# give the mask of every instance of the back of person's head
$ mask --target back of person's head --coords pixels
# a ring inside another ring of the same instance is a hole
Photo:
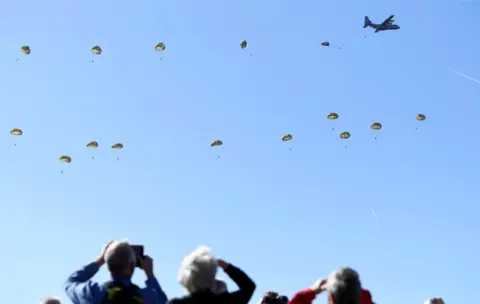
[[[41,304],[61,304],[60,300],[59,298],[54,296],[49,296],[51,297],[47,297],[41,301]]]
[[[327,290],[329,294],[329,298],[330,304],[361,304],[362,288],[359,276],[357,272],[351,268],[347,267],[342,267],[334,271],[328,276],[327,283]]]
[[[105,251],[104,258],[110,272],[113,277],[128,277],[130,278],[133,274],[136,264],[136,255],[134,250],[126,240],[121,241],[115,241],[111,243]]]
[[[434,298],[432,298],[425,301],[424,304],[445,304],[442,298],[436,297]]]
[[[289,302],[288,297],[287,297],[283,295],[279,295],[279,293],[275,291],[269,291],[265,292],[260,302],[262,304],[286,304]]]
[[[228,292],[228,289],[226,283],[221,279],[215,279],[213,285],[211,289],[212,292],[216,294],[220,294],[223,293]]]
[[[208,290],[212,290],[213,285],[214,287],[215,278],[218,266],[217,261],[209,247],[201,246],[185,257],[180,267],[178,275],[178,281],[190,294]]]

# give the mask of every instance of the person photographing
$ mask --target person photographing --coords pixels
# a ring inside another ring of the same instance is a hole
[[[153,272],[153,260],[148,256],[143,254],[143,246],[131,246],[127,241],[112,241],[103,248],[99,257],[79,270],[70,275],[64,285],[65,291],[67,295],[74,304],[165,304],[168,298],[161,288]],[[93,277],[104,264],[106,263],[111,276],[111,280],[103,284],[96,283],[91,280]],[[144,288],[140,288],[130,281],[137,267],[143,270],[147,277]]]

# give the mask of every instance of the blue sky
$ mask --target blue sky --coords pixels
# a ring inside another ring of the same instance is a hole
[[[156,273],[169,298],[184,294],[175,279],[181,259],[198,245],[210,245],[216,254],[244,269],[258,284],[255,301],[268,289],[291,295],[342,264],[356,268],[378,303],[421,303],[430,296],[442,295],[447,302],[474,303],[480,245],[473,232],[480,230],[478,219],[479,144],[476,139],[480,124],[479,85],[445,70],[449,68],[480,79],[479,2],[418,0],[272,1],[237,0],[223,1],[59,1],[8,0],[0,2],[0,83],[0,127],[2,131],[0,211],[3,269],[0,285],[6,287],[5,302],[34,303],[46,295],[57,294],[68,304],[61,285],[70,273],[95,258],[103,244],[112,239],[128,238],[131,242],[143,244],[154,259]],[[364,15],[378,22],[393,13],[402,30],[373,34],[371,29],[362,29]],[[368,125],[377,120],[384,125],[376,140]],[[346,130],[352,133],[346,149],[337,134]],[[7,131],[16,127],[24,129],[24,137],[14,139]],[[72,163],[62,167],[57,158],[64,153],[72,156]],[[103,47],[103,55],[93,58],[90,49],[95,43]],[[158,41],[165,41],[166,51],[161,55],[152,49]],[[84,145],[94,139],[101,144],[97,151],[87,150]],[[108,147],[116,141],[126,145],[117,155]],[[331,111],[341,114],[333,124],[324,117]],[[19,52],[23,43],[32,46],[30,57]],[[224,146],[215,150],[208,146],[215,139],[223,140]],[[279,138],[289,132],[295,139],[285,144]],[[415,113],[427,114],[427,122],[416,122]],[[249,42],[246,51],[238,46],[243,38]],[[377,225],[370,208],[374,208],[381,222]],[[321,48],[322,40],[329,40],[333,47]],[[105,269],[95,279],[107,280]]]

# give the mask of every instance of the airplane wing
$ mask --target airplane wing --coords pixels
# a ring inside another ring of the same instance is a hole
[[[383,26],[388,24],[393,20],[394,16],[395,15],[392,15],[390,16],[386,19],[383,21],[381,25]]]

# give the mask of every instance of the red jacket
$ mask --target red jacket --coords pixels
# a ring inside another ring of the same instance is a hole
[[[289,302],[289,304],[312,304],[313,300],[317,297],[314,291],[309,288],[302,291],[297,292],[292,298]],[[362,292],[361,299],[361,304],[373,304],[371,293],[367,290],[365,288]]]

